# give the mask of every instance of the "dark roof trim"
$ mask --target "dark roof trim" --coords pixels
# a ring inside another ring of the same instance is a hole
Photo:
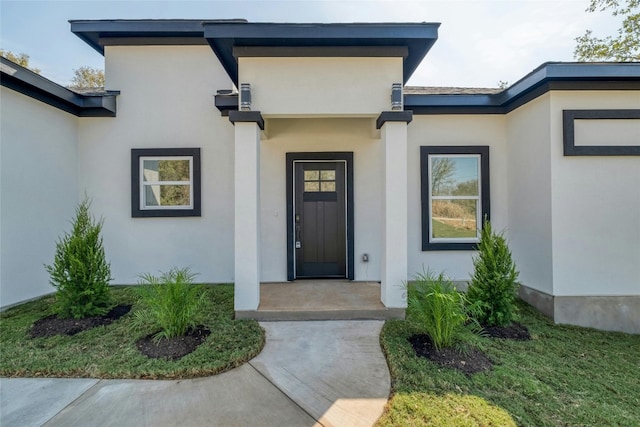
[[[406,47],[408,53],[404,60],[403,75],[404,81],[408,80],[437,39],[437,31],[440,24],[434,23],[346,23],[318,24],[223,22],[203,22],[205,37],[234,83],[238,83],[238,67],[233,49],[240,47],[298,47],[304,56],[314,55],[313,50],[319,47],[363,47],[384,49],[390,47]]]
[[[505,114],[519,107],[551,90],[640,90],[640,63],[545,63],[505,90],[494,94],[437,95],[423,94],[405,94],[405,109],[411,110],[416,114]]]
[[[171,45],[207,45],[206,40],[202,38],[190,37],[166,37],[162,38],[152,37],[139,37],[135,38],[131,37],[111,37],[107,38],[103,37],[98,40],[98,42],[102,47],[107,46],[143,46],[164,45],[162,46]]]
[[[239,101],[237,93],[232,93],[226,94],[217,94],[214,99],[215,105],[220,111],[222,116],[228,116],[230,111],[238,110]]]
[[[189,44],[204,44],[203,20],[176,19],[168,20],[70,20],[71,31],[101,54],[104,54],[104,45],[112,45]],[[234,19],[236,20],[222,20],[222,22],[247,22],[244,20]]]
[[[301,47],[247,46],[238,46],[233,48],[233,55],[235,58],[244,57],[400,57],[404,58],[408,57],[408,48],[405,46],[391,46],[387,47],[365,46],[343,46],[337,47],[333,46]]]
[[[265,126],[263,117],[259,111],[240,111],[236,110],[234,111],[229,111],[229,121],[235,125],[236,122],[253,122],[257,124],[261,130],[264,130]]]
[[[11,89],[64,111],[79,117],[116,117],[116,97],[120,91],[108,91],[103,94],[81,94],[74,92],[4,58],[0,57],[0,85]]]
[[[376,129],[381,129],[383,125],[387,122],[404,122],[407,124],[411,122],[413,118],[413,111],[383,111],[379,116],[376,121]]]
[[[366,56],[386,56],[390,54],[389,47],[402,47],[406,49],[406,53],[399,54],[404,58],[404,81],[408,80],[437,39],[438,23],[346,23],[330,24],[250,23],[243,19],[221,20],[70,20],[71,31],[97,51],[104,55],[104,46],[118,45],[199,45],[208,42],[221,62],[233,82],[237,84],[237,62],[233,52],[234,48],[259,46],[264,48],[283,47],[299,48],[298,55],[306,48],[344,47],[365,48],[360,53],[367,52]],[[304,56],[316,56],[311,48]],[[378,54],[371,53],[378,48]]]

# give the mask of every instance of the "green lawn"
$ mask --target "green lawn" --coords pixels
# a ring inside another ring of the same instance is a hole
[[[532,341],[520,342],[483,338],[479,340],[482,348],[495,363],[494,370],[469,377],[452,369],[442,368],[423,358],[416,357],[407,338],[418,331],[406,321],[387,321],[381,335],[381,344],[387,357],[392,379],[392,397],[385,413],[378,423],[378,427],[387,426],[499,426],[510,425],[533,426],[640,426],[640,336],[618,333],[607,333],[579,327],[557,326],[525,304],[521,304],[521,322],[528,327],[533,337]]]
[[[141,354],[135,346],[136,340],[155,331],[133,330],[131,324],[132,312],[110,325],[99,327],[71,336],[59,336],[33,339],[28,337],[27,333],[31,325],[40,318],[50,314],[53,297],[47,297],[9,309],[0,315],[0,376],[15,377],[81,377],[106,378],[189,378],[216,374],[243,364],[261,351],[265,341],[264,332],[257,322],[250,320],[233,320],[233,285],[228,285],[203,286],[207,296],[204,309],[207,314],[203,324],[211,330],[211,335],[196,351],[176,361],[151,359]],[[136,297],[130,288],[113,288],[113,294],[118,304],[133,304]]]
[[[459,227],[455,227],[445,223],[433,219],[433,236],[438,238],[442,237],[453,238],[472,238],[476,237],[476,232],[475,228],[471,230]]]

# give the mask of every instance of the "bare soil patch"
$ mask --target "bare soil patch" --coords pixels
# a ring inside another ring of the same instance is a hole
[[[408,339],[417,355],[428,359],[444,367],[449,367],[457,369],[468,375],[492,369],[493,364],[489,358],[482,352],[474,348],[469,348],[466,352],[462,352],[454,348],[444,348],[440,350],[436,349],[430,337],[426,334],[420,334],[409,337]]]
[[[33,338],[44,337],[49,337],[57,335],[72,335],[100,326],[109,325],[126,314],[131,310],[132,305],[118,305],[103,316],[97,316],[80,319],[63,319],[54,314],[40,319],[33,324],[28,334]]]
[[[179,359],[194,351],[200,344],[204,343],[211,332],[205,327],[201,325],[187,331],[186,335],[172,338],[163,338],[158,341],[153,339],[154,334],[146,336],[137,341],[136,346],[142,353],[151,358],[175,360]]]
[[[512,323],[511,325],[503,327],[495,326],[482,326],[486,334],[494,338],[507,339],[521,341],[526,341],[531,339],[531,336],[528,330],[525,326],[518,323]]]

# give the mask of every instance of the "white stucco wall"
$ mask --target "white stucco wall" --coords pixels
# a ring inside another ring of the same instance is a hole
[[[139,273],[165,271],[175,266],[189,266],[200,275],[197,280],[207,282],[228,282],[233,280],[233,217],[234,213],[233,170],[233,125],[213,106],[216,89],[228,89],[233,86],[209,46],[107,46],[105,50],[107,89],[120,90],[117,118],[81,119],[79,128],[80,190],[93,198],[93,211],[104,216],[104,239],[107,256],[111,262],[114,284],[136,283]],[[201,147],[202,216],[178,218],[131,218],[131,148],[175,148],[179,147]]]
[[[508,220],[506,136],[505,127],[505,117],[501,115],[415,115],[408,128],[408,206],[408,222],[409,226],[408,243],[408,273],[411,279],[417,273],[430,269],[436,273],[444,272],[453,280],[467,281],[473,271],[472,257],[475,251],[422,251],[421,208],[420,146],[443,146],[484,145],[490,147],[490,194],[492,224],[497,231],[504,230],[508,238],[511,230],[507,228]]]
[[[393,83],[401,83],[403,79],[402,58],[349,58],[345,57],[333,58],[280,58],[249,58],[241,57],[239,61],[239,83],[250,83],[252,91],[252,109],[261,111],[265,117],[283,115],[303,116],[308,115],[335,116],[343,114],[354,115],[377,116],[382,111],[390,109],[391,88]]]
[[[338,151],[354,153],[354,229],[355,280],[380,280],[381,245],[382,175],[382,159],[380,138],[372,131],[374,122],[370,119],[271,119],[267,124],[268,138],[261,141],[261,198],[262,232],[261,236],[262,258],[262,282],[285,281],[287,277],[286,220],[286,152],[333,152]],[[363,253],[368,253],[370,261],[366,264],[360,260]]]
[[[640,144],[640,119],[600,119],[596,120],[580,119],[574,120],[574,139],[575,146],[636,146]]]
[[[49,284],[49,276],[42,264],[52,264],[58,237],[68,231],[78,199],[77,148],[77,128],[78,118],[7,88],[1,87],[0,100],[0,306],[5,306],[55,291]]]
[[[563,296],[576,295],[595,296],[640,295],[640,159],[636,156],[563,156],[562,131],[562,109],[640,109],[640,93],[629,91],[592,92],[554,91],[551,95],[550,135],[551,143],[550,158],[552,170],[553,260],[554,282],[554,294]],[[628,123],[621,128],[621,137],[623,141],[627,138],[624,129],[630,127]],[[613,131],[607,136],[611,142],[620,138]],[[636,139],[636,145],[640,144],[640,139]]]
[[[551,191],[550,134],[549,94],[545,94],[506,115],[508,174],[510,247],[520,273],[519,279],[521,283],[529,287],[553,295],[553,271]]]

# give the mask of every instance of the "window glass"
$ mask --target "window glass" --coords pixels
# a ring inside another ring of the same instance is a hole
[[[132,176],[131,185],[132,217],[176,217],[201,216],[201,209],[200,148],[145,148],[145,149],[131,149],[131,170]]]
[[[335,192],[336,188],[335,179],[336,179],[335,170],[304,170],[304,192]]]
[[[191,205],[190,200],[190,187],[186,185],[150,185],[145,187],[145,204],[147,207],[151,206],[155,207],[162,206],[178,206],[187,207]]]
[[[479,164],[479,156],[431,156],[431,173],[432,195],[437,196],[478,196]]]
[[[469,241],[477,241],[479,220],[478,216],[480,200],[479,193],[479,165],[480,155],[429,155],[431,205],[430,216],[431,227],[430,240],[435,241],[442,239],[465,239]]]
[[[315,170],[305,170],[304,173],[304,180],[307,181],[313,180],[317,181],[319,178],[319,171]]]
[[[323,192],[335,192],[336,190],[336,188],[335,181],[324,181],[322,182],[321,183],[321,187],[320,191]]]
[[[322,171],[321,172],[321,178],[319,178],[323,181],[335,181],[335,170],[324,170]]]
[[[304,191],[307,192],[317,192],[321,189],[320,188],[319,182],[315,181],[311,181],[313,182],[305,182],[304,187]]]
[[[474,249],[479,237],[483,218],[489,214],[488,156],[490,149],[486,146],[423,146],[421,152],[423,213],[422,218],[423,250],[453,250],[457,249],[468,250]]]
[[[477,224],[478,200],[459,200],[437,199],[439,200],[432,200],[431,221],[433,238],[477,238]]]
[[[192,205],[192,157],[145,158],[141,157],[142,173],[142,188],[143,186],[141,205],[141,209],[161,209],[190,208]]]

